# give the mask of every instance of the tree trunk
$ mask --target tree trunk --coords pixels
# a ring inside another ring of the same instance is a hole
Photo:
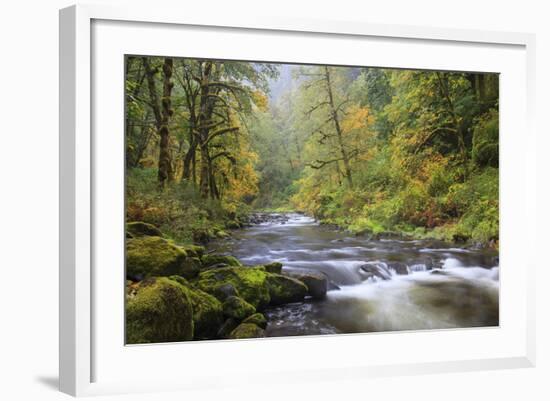
[[[460,152],[461,157],[463,162],[467,162],[468,156],[466,147],[464,131],[455,111],[454,103],[451,98],[447,76],[448,75],[435,72],[438,79],[440,93],[445,100],[448,106],[448,112],[451,117],[456,131],[458,144]]]
[[[182,180],[190,180],[192,173],[192,163],[194,162],[197,145],[196,141],[192,132],[191,131],[189,140],[190,140],[189,144],[189,148],[184,157],[183,163],[183,167]]]
[[[210,183],[209,154],[208,150],[209,132],[207,126],[211,119],[214,106],[213,101],[210,97],[210,77],[214,63],[206,61],[201,76],[200,105],[198,118],[199,144],[201,157],[200,180],[200,190],[201,196],[205,199],[209,197],[211,187]]]
[[[162,99],[159,99],[154,78],[155,71],[151,68],[148,57],[143,57],[143,63],[147,78],[151,106],[155,119],[157,131],[160,137],[159,145],[158,178],[160,188],[164,188],[166,181],[173,180],[171,161],[171,157],[169,149],[170,140],[170,136],[168,124],[173,111],[171,109],[171,93],[173,86],[171,80],[173,65],[173,60],[165,57],[163,67],[163,94]]]
[[[201,144],[200,148],[201,162],[200,167],[201,165],[200,172],[200,193],[203,198],[208,198],[210,186],[210,175],[208,161],[209,156],[208,155],[208,149],[206,144]]]
[[[163,91],[161,117],[161,125],[159,133],[160,137],[160,146],[158,168],[158,178],[160,187],[163,188],[167,181],[173,181],[173,174],[171,162],[170,145],[170,141],[169,122],[173,112],[171,108],[171,95],[173,84],[171,80],[173,69],[173,59],[165,57],[163,67]]]
[[[140,162],[147,147],[149,143],[151,137],[150,128],[147,123],[149,116],[149,112],[147,112],[143,120],[139,136],[139,141],[136,148],[135,153],[135,157],[132,163],[132,167],[138,167]]]
[[[331,116],[334,124],[338,142],[339,148],[344,166],[345,172],[345,177],[347,181],[349,188],[353,188],[352,176],[349,156],[345,148],[344,143],[343,136],[337,112],[335,105],[334,100],[331,83],[331,79],[329,70],[328,66],[325,66],[325,76]]]

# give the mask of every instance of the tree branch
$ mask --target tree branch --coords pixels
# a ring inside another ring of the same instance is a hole
[[[235,131],[239,130],[239,127],[237,126],[232,126],[234,127],[229,127],[220,129],[216,131],[209,135],[208,139],[205,141],[205,145],[206,145],[214,139],[215,137],[220,136],[226,133]]]

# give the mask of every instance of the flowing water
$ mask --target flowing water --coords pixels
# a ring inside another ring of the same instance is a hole
[[[304,215],[291,213],[251,227],[234,231],[232,238],[211,244],[217,251],[232,254],[249,266],[277,261],[283,263],[283,271],[315,271],[324,273],[330,282],[326,299],[286,305],[265,311],[268,322],[266,336],[306,335],[489,326],[497,326],[499,322],[499,277],[498,254],[493,251],[466,248],[459,245],[429,240],[372,240],[354,236],[327,226],[320,225],[313,219]]]

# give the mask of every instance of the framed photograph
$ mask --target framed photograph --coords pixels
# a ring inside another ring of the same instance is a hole
[[[290,19],[201,17],[151,9],[118,9],[102,6],[74,6],[60,11],[60,390],[73,395],[196,389],[269,381],[318,380],[533,366],[535,362],[533,256],[525,232],[531,232],[536,218],[533,115],[534,39],[532,35]]]

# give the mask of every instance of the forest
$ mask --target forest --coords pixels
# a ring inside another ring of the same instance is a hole
[[[460,327],[498,326],[499,154],[498,74],[312,65],[298,65],[182,58],[127,56],[125,68],[126,210],[126,342],[140,343]]]
[[[498,131],[498,74],[492,74],[355,67],[291,65],[232,61],[126,56],[126,118],[127,220],[153,223],[178,241],[199,243],[227,234],[226,230],[244,225],[252,210],[299,211],[358,235],[400,235],[415,238],[433,238],[474,243],[480,246],[498,247]]]

